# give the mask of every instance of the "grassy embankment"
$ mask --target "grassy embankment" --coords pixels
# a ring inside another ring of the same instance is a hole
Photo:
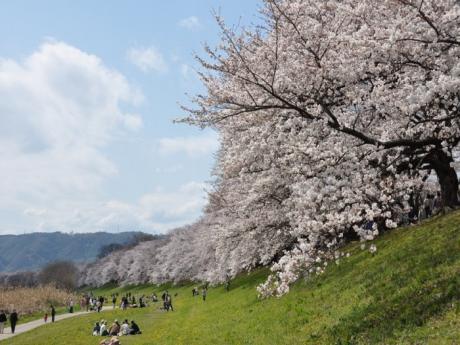
[[[100,339],[90,335],[93,323],[99,319],[134,319],[142,327],[143,335],[122,338],[122,345],[183,344],[406,344],[460,344],[460,211],[446,216],[436,218],[416,227],[398,229],[382,236],[375,243],[379,249],[375,255],[360,249],[359,243],[352,243],[345,250],[353,254],[338,265],[330,264],[324,274],[296,284],[287,296],[260,301],[256,298],[255,286],[267,276],[267,270],[260,270],[240,277],[233,282],[229,293],[223,287],[211,288],[206,303],[199,298],[192,298],[191,289],[193,285],[171,288],[170,292],[179,294],[173,299],[176,312],[166,313],[158,310],[158,305],[142,309],[135,309],[124,312],[119,310],[70,319],[51,325],[47,325],[4,342],[4,344],[25,345],[98,344]],[[130,291],[138,295],[155,291],[160,296],[162,288],[147,286],[117,288],[108,286],[96,292],[107,295],[115,291],[121,292]]]

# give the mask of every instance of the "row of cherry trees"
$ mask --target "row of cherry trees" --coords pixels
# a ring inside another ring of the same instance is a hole
[[[372,240],[379,232],[396,226],[408,213],[416,195],[431,172],[436,173],[444,207],[458,206],[458,180],[453,157],[460,140],[460,4],[454,0],[361,0],[265,0],[262,12],[264,25],[237,33],[231,30],[218,18],[222,31],[222,42],[216,50],[206,46],[207,58],[198,58],[204,68],[201,77],[207,92],[194,98],[195,107],[186,109],[190,115],[182,121],[204,127],[209,126],[220,132],[221,144],[214,173],[216,182],[209,194],[209,204],[201,220],[195,224],[172,232],[163,242],[118,254],[126,267],[124,274],[137,265],[144,273],[135,275],[137,281],[200,280],[218,282],[260,265],[272,265],[273,275],[258,289],[262,296],[287,293],[290,284],[304,274],[322,271],[324,260],[341,257],[340,246],[349,239]],[[127,276],[116,280],[134,281]],[[87,276],[98,276],[96,271]]]

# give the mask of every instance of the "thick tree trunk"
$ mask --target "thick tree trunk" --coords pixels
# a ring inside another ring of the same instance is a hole
[[[451,165],[453,161],[452,157],[447,155],[443,150],[437,150],[432,152],[426,157],[426,161],[435,171],[437,175],[441,190],[441,195],[443,207],[449,207],[453,208],[459,205],[458,193],[459,183],[456,171]]]

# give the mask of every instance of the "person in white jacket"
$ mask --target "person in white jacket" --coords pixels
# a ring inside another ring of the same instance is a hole
[[[101,321],[100,331],[100,335],[103,336],[107,336],[108,334],[107,326],[107,322],[104,320]]]
[[[119,335],[122,336],[129,335],[130,331],[130,327],[128,321],[129,320],[124,320],[123,324],[121,326]]]

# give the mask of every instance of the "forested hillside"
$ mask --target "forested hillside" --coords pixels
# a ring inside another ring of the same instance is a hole
[[[35,233],[19,235],[0,235],[0,272],[7,272],[35,270],[50,262],[58,260],[71,260],[77,262],[83,262],[95,259],[103,246],[114,243],[121,244],[127,244],[137,235],[143,234],[138,232],[107,233],[105,232],[80,234],[71,234],[56,232],[52,233]]]

